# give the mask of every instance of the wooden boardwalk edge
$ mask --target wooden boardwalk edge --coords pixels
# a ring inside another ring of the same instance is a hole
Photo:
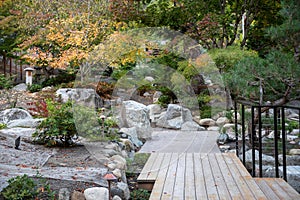
[[[289,199],[291,200],[300,199],[299,193],[281,178],[253,178],[243,165],[239,159],[235,154],[231,154],[213,153],[209,154],[203,153],[152,153],[137,180],[139,185],[145,189],[152,190],[150,200],[167,199],[173,200],[196,199],[257,199]]]

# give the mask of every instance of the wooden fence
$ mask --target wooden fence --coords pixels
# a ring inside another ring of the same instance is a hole
[[[4,58],[0,56],[0,74],[4,74],[7,77],[13,77],[13,80],[17,83],[24,82],[25,80],[25,74],[24,69],[29,66],[27,65],[22,64],[19,60],[16,60],[12,58]]]

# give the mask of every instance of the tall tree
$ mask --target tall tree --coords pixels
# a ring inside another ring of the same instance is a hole
[[[268,30],[268,34],[273,40],[277,45],[279,47],[285,51],[289,51],[293,52],[295,57],[298,62],[300,62],[300,11],[299,13],[300,7],[300,1],[294,0],[282,0],[282,9],[280,10],[280,14],[281,14],[284,20],[282,24],[278,26],[273,26]]]

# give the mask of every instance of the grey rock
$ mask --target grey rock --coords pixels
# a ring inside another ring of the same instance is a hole
[[[300,165],[300,156],[298,155],[286,155],[286,165],[294,166],[295,165]],[[279,163],[281,165],[283,165],[283,156],[281,153],[278,157]]]
[[[210,131],[219,131],[220,129],[220,127],[216,126],[210,126],[212,127],[208,127],[207,130]]]
[[[7,127],[10,128],[20,127],[27,128],[35,128],[45,119],[40,118],[38,119],[19,119],[10,121],[7,123]]]
[[[265,165],[274,165],[275,161],[275,158],[274,157],[263,154],[262,155],[262,164]],[[251,149],[247,151],[246,150],[245,156],[246,168],[250,169],[252,166],[252,149]],[[259,158],[259,151],[257,150],[255,150],[255,161],[258,162]]]
[[[70,191],[66,188],[62,188],[59,190],[59,194],[58,197],[59,195],[58,199],[61,200],[69,200],[70,198]]]
[[[111,199],[114,200],[122,200],[121,197],[120,197],[116,195]]]
[[[218,126],[222,126],[227,123],[229,123],[229,119],[226,117],[221,117],[217,119],[216,123]]]
[[[33,118],[28,111],[21,109],[17,108],[13,108],[11,109],[7,109],[3,111],[0,112],[0,123],[8,124],[9,122],[13,120],[24,119],[33,119]]]
[[[26,91],[27,89],[27,85],[24,83],[20,83],[22,84],[19,84],[13,87],[12,90],[17,91]]]
[[[182,116],[182,106],[174,104],[169,104],[167,109],[166,118],[168,120],[169,120]]]
[[[226,133],[221,133],[218,137],[217,141],[219,145],[220,144],[225,144],[229,139],[229,135]]]
[[[215,120],[214,120],[210,118],[203,118],[205,119],[201,119],[199,123],[200,123],[201,126],[214,126],[216,124]]]
[[[109,200],[109,192],[107,188],[101,187],[92,187],[94,188],[89,188],[84,191],[84,196],[86,200]]]
[[[162,96],[162,92],[158,91],[156,91],[153,96],[153,103],[158,103],[159,98]]]
[[[112,195],[113,196],[117,195],[118,196],[122,199],[124,199],[128,200],[130,197],[130,192],[127,184],[122,182],[118,182],[117,185],[117,186],[112,187],[111,191]]]
[[[183,123],[190,121],[193,121],[193,118],[190,110],[182,107],[182,106],[175,104],[169,104],[166,112],[162,114],[158,120],[157,121],[156,125],[159,127],[173,129],[181,129]]]
[[[292,155],[300,155],[300,149],[290,149],[289,154]]]
[[[144,105],[140,103],[133,101],[129,100],[131,101],[124,101],[121,107],[121,109],[118,118],[120,123],[120,127],[124,127],[128,128],[135,127],[137,131],[137,134],[138,138],[145,139],[150,139],[152,135],[152,129],[150,124],[149,113],[149,109]]]
[[[205,129],[205,128],[201,126],[197,123],[193,121],[188,121],[184,123],[183,123],[181,127],[181,130],[188,131],[204,131]]]
[[[56,96],[59,96],[63,102],[67,102],[69,100],[74,100],[75,102],[79,102],[84,105],[93,108],[91,107],[95,107],[95,100],[97,99],[101,99],[94,89],[88,88],[61,88],[56,91]]]
[[[290,134],[294,135],[298,135],[300,133],[300,129],[293,129],[291,133]]]
[[[115,155],[111,157],[110,160],[116,165],[115,170],[116,168],[121,169],[125,169],[126,167],[126,159],[119,155]]]
[[[137,132],[137,131],[135,127],[130,127],[132,128],[122,128],[121,127],[120,132],[124,133],[129,136],[128,139],[130,139],[135,146],[138,147],[140,147],[144,144],[138,139]]]
[[[149,117],[151,121],[152,122],[156,122],[158,118],[157,117],[162,111],[162,109],[160,105],[158,104],[151,104],[146,107],[149,109]]]
[[[154,78],[150,76],[146,76],[144,79],[145,81],[152,82],[155,80]]]

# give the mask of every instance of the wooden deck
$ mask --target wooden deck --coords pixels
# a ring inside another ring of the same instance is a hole
[[[191,153],[153,153],[149,158],[141,173],[138,178],[139,187],[145,189],[152,190],[150,200],[167,199],[173,200],[196,199],[236,199],[238,200],[243,199],[247,200],[252,199],[282,199],[286,200],[289,199],[293,200],[300,199],[300,194],[281,178],[252,178],[235,154],[225,154],[217,153],[213,154]]]

